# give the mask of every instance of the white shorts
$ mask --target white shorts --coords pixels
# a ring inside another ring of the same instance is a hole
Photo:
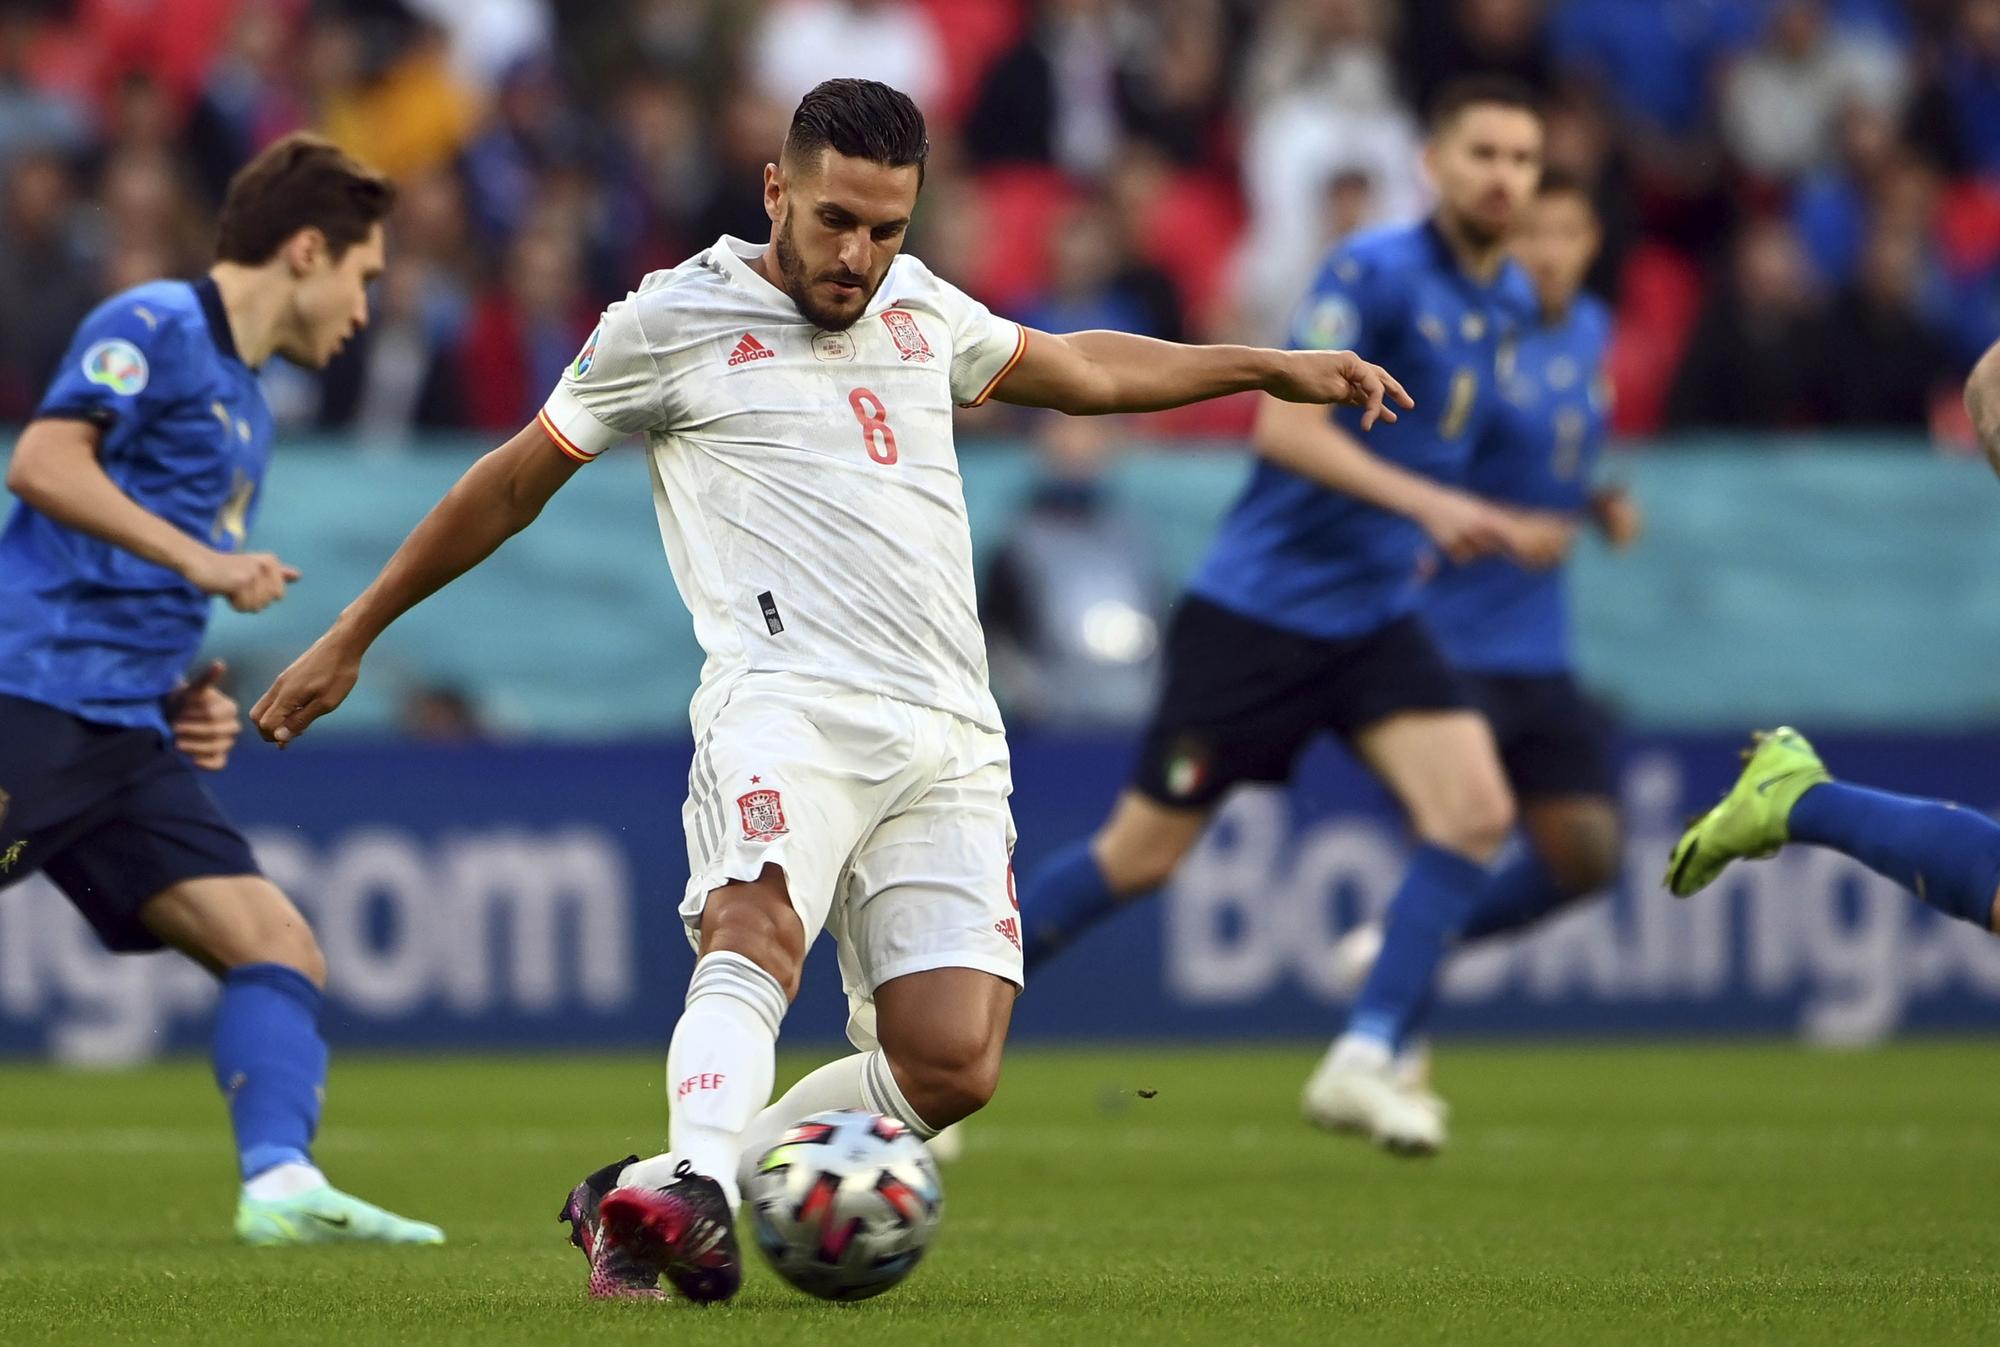
[[[740,680],[698,739],[683,813],[691,875],[680,912],[695,940],[709,894],[729,882],[756,880],[767,864],[780,866],[809,944],[824,927],[834,935],[850,1007],[849,1036],[863,1050],[874,1046],[873,993],[879,985],[906,974],[944,967],[976,968],[1022,986],[1023,966],[1011,863],[1015,834],[1010,808],[1011,770],[1004,736],[946,712],[793,674],[758,674]]]

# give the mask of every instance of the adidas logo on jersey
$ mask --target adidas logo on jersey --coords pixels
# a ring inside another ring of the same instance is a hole
[[[776,353],[760,342],[751,334],[746,332],[735,347],[726,362],[729,367],[735,367],[757,360],[773,358]]]

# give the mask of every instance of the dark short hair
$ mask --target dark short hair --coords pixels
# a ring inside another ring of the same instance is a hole
[[[1593,208],[1595,204],[1593,194],[1589,185],[1581,176],[1565,168],[1545,164],[1537,188],[1537,198],[1547,198],[1561,196],[1574,196]]]
[[[1443,85],[1431,103],[1429,121],[1431,135],[1437,135],[1448,129],[1465,111],[1477,106],[1498,106],[1527,112],[1539,118],[1542,114],[1541,100],[1531,87],[1515,77],[1502,74],[1473,74],[1454,78]]]
[[[328,139],[301,131],[275,141],[236,173],[229,184],[219,216],[217,260],[258,266],[268,261],[301,229],[313,228],[323,233],[335,261],[364,239],[392,210],[397,194],[389,180],[363,167]]]
[[[783,150],[784,157],[795,162],[815,159],[827,147],[845,156],[867,160],[888,167],[917,166],[920,183],[930,148],[923,114],[907,95],[878,81],[840,77],[823,82],[806,94],[793,115]]]

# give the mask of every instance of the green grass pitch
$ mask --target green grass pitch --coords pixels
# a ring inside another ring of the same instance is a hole
[[[1446,1047],[1438,1071],[1455,1107],[1453,1148],[1433,1161],[1401,1161],[1297,1122],[1294,1093],[1313,1057],[1309,1049],[1021,1051],[947,1182],[941,1240],[910,1281],[879,1301],[833,1307],[798,1296],[757,1263],[731,1306],[592,1304],[554,1214],[568,1186],[591,1167],[654,1142],[662,1106],[655,1058],[337,1059],[319,1159],[340,1184],[449,1229],[443,1250],[244,1250],[229,1242],[232,1175],[221,1108],[199,1062],[103,1076],[0,1069],[0,1344],[193,1344],[799,1344],[1452,1343],[1992,1343],[2000,1340],[2000,1073],[1992,1045],[1959,1041],[1832,1055],[1783,1046]]]

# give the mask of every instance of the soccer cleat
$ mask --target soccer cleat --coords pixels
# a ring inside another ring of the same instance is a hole
[[[616,1187],[621,1172],[639,1158],[633,1155],[597,1170],[574,1187],[557,1217],[570,1223],[570,1242],[584,1253],[590,1268],[588,1290],[591,1297],[605,1299],[665,1299],[667,1293],[659,1287],[659,1270],[601,1237],[600,1205],[604,1197]]]
[[[261,1247],[339,1243],[367,1243],[433,1245],[445,1243],[444,1232],[435,1225],[409,1220],[339,1191],[326,1184],[303,1193],[281,1199],[257,1199],[241,1195],[235,1218],[235,1234],[246,1244]]]
[[[1788,840],[1788,818],[1793,807],[1808,788],[1832,779],[1811,744],[1795,729],[1782,726],[1775,730],[1755,733],[1743,754],[1746,765],[1738,780],[1720,802],[1688,827],[1673,851],[1664,881],[1673,896],[1687,898],[1713,882],[1734,859],[1762,859],[1775,855]]]
[[[597,1236],[608,1252],[664,1276],[682,1296],[697,1303],[713,1303],[731,1298],[741,1286],[742,1265],[733,1231],[733,1213],[722,1187],[712,1178],[696,1173],[686,1160],[677,1165],[675,1182],[662,1188],[616,1187],[604,1195],[598,1205]]]
[[[1434,1097],[1410,1091],[1398,1078],[1393,1063],[1374,1068],[1350,1063],[1336,1064],[1331,1053],[1309,1079],[1302,1094],[1301,1109],[1308,1121],[1329,1131],[1364,1134],[1395,1155],[1426,1156],[1441,1150],[1447,1141],[1443,1110],[1426,1101]]]

